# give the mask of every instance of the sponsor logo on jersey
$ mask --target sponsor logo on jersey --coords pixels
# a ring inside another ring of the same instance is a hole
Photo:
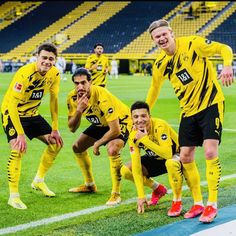
[[[182,70],[177,73],[176,74],[179,79],[183,85],[185,85],[191,82],[192,80],[193,82],[193,79],[186,69],[184,69]]]
[[[97,67],[97,71],[102,71],[102,65],[98,65]]]
[[[21,92],[23,87],[23,85],[17,82],[16,82],[14,86],[14,90],[17,92]]]
[[[95,115],[89,115],[91,116],[86,116],[86,119],[91,123],[96,125],[101,124],[99,118]]]
[[[30,100],[41,100],[43,96],[44,92],[44,90],[42,89],[40,90],[34,90],[31,95]]]

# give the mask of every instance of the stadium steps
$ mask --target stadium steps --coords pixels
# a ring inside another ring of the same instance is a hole
[[[115,56],[117,59],[122,58],[140,58],[144,57],[145,53],[146,55],[150,49],[150,45],[153,45],[153,42],[148,31],[146,30],[145,32],[140,35],[126,46],[119,51],[119,52],[115,54]],[[175,14],[185,6],[187,2],[181,2],[180,4],[163,17],[163,19],[168,19],[175,15]],[[142,45],[141,47],[139,46]]]
[[[222,9],[226,7],[229,3],[228,1],[223,2],[219,1],[217,7],[218,11],[210,12],[199,13],[198,18],[190,20],[187,20],[185,14],[179,14],[175,16],[171,21],[170,19],[170,24],[175,34],[175,37],[179,37],[198,34],[196,33],[213,18],[218,14],[218,12],[222,11]],[[156,58],[156,57],[159,52],[159,50],[155,45],[149,52],[147,56],[145,57],[152,58]]]
[[[67,14],[80,5],[81,2],[77,1],[68,1],[66,9],[64,2],[56,1],[45,1],[35,9],[31,13],[26,15],[17,21],[13,24],[1,31],[0,32],[0,38],[6,38],[4,46],[0,44],[0,52],[5,54],[1,57],[6,60],[15,58],[20,59],[21,54],[19,53],[18,48],[26,41],[31,38],[39,32],[43,30],[60,19]],[[29,45],[28,43],[27,51],[35,49],[35,45]],[[16,36],[16,32],[22,32],[23,29],[25,34],[19,33]],[[41,17],[46,15],[50,15],[50,17]],[[52,9],[56,9],[52,15]],[[28,58],[23,58],[23,61]]]
[[[105,2],[96,8],[96,11],[93,11],[89,14],[83,17],[82,19],[75,23],[64,31],[62,32],[65,34],[69,36],[70,40],[69,40],[62,44],[58,47],[60,53],[68,48],[73,44],[78,41],[94,29],[96,28],[113,16],[120,11],[130,3],[131,2],[125,1],[121,2],[117,1],[116,3],[112,2]]]
[[[40,32],[35,35],[31,38],[20,45],[10,52],[7,56],[10,58],[14,55],[21,59],[25,57],[30,57],[32,54],[41,43],[48,41],[54,41],[57,33],[59,33],[65,28],[69,25],[71,24],[82,16],[87,12],[98,4],[98,2],[93,1],[95,2],[85,2],[80,5],[74,9],[66,15]]]
[[[236,2],[231,2],[231,6],[226,10],[210,24],[209,25],[208,27],[201,31],[198,32],[202,35],[200,36],[206,37],[212,32],[221,24],[231,16],[236,10]]]
[[[4,29],[5,28],[9,25],[13,23],[33,10],[39,6],[43,2],[15,2],[9,1],[11,2],[7,2],[0,6],[0,19],[2,19],[2,21],[0,23],[0,30]]]

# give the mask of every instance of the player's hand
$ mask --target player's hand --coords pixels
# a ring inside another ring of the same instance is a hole
[[[83,112],[87,107],[88,105],[88,98],[86,93],[81,96],[82,97],[77,96],[77,111],[81,112],[82,114]]]
[[[98,64],[95,64],[91,66],[91,70],[96,70],[98,66]]]
[[[145,127],[143,130],[137,130],[137,132],[135,138],[137,140],[138,140],[145,136],[146,134],[147,136],[147,131]]]
[[[61,136],[58,130],[52,130],[52,131],[49,137],[49,143],[53,144],[55,143],[60,146],[62,147],[63,145],[63,141]]]
[[[106,68],[103,73],[104,75],[108,73],[108,68]]]
[[[144,213],[145,209],[144,205],[145,207],[145,204],[148,208],[148,203],[146,198],[140,198],[139,200],[138,198],[137,205],[137,213],[140,214]]]
[[[101,155],[100,154],[99,148],[101,146],[97,143],[99,142],[95,142],[93,146],[93,151],[94,155],[99,156],[97,155]]]
[[[219,76],[218,75],[218,79],[221,79],[222,83],[223,86],[227,86],[227,87],[231,85],[234,81],[233,76],[233,71],[232,66],[224,66]]]
[[[22,135],[18,135],[15,142],[12,146],[14,149],[18,150],[23,153],[25,153],[27,149],[27,145],[26,138],[24,134],[20,134]]]

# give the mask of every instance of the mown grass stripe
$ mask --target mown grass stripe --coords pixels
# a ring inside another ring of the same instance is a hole
[[[104,205],[100,206],[99,206],[86,209],[74,212],[48,218],[45,218],[40,220],[34,221],[27,223],[14,226],[0,229],[0,235],[8,234],[10,233],[14,233],[31,228],[32,228],[53,223],[62,221],[68,219],[80,216],[89,214],[107,209],[111,208],[111,207]],[[232,174],[232,175],[225,176],[221,178],[221,182],[222,181],[229,179],[236,178],[236,174]],[[132,198],[120,203],[123,205],[132,203],[136,201],[136,198]],[[207,185],[207,181],[202,181],[201,184],[202,186]],[[187,190],[188,188],[187,186],[183,186],[183,190]],[[170,193],[173,191],[169,190],[167,191]]]

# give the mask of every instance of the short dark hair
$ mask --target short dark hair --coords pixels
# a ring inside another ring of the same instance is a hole
[[[74,78],[79,75],[86,75],[87,76],[87,80],[90,81],[91,79],[91,74],[86,68],[80,67],[82,68],[78,68],[74,73],[72,76],[72,80],[74,83]]]
[[[43,43],[45,44],[41,44],[38,48],[37,52],[39,55],[41,51],[44,50],[48,52],[52,52],[57,58],[58,54],[56,46],[50,43]]]
[[[146,102],[142,101],[138,101],[134,102],[131,106],[131,113],[133,110],[140,109],[147,109],[147,110],[150,115],[150,110],[149,106]]]
[[[101,46],[104,50],[104,45],[101,43],[97,43],[94,45],[94,50],[97,46]]]

